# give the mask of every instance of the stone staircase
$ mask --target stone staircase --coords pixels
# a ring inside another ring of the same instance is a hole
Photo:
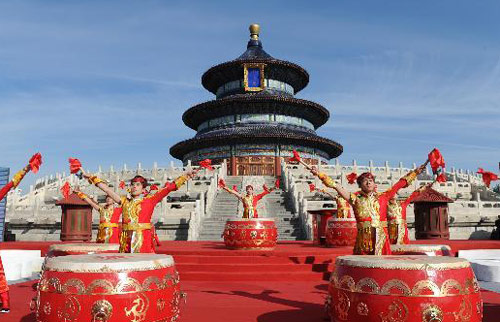
[[[294,216],[287,206],[286,199],[286,192],[280,189],[278,189],[267,195],[259,202],[258,210],[260,218],[271,218],[275,220],[278,230],[278,239],[283,241],[300,240],[304,238],[299,219]],[[243,212],[243,208],[237,198],[223,190],[220,189],[211,208],[208,212],[208,216],[202,221],[199,240],[206,240],[217,241],[222,240],[221,236],[227,219],[232,219],[241,218]],[[243,191],[244,177],[240,176],[228,176],[225,181],[228,187],[236,186],[240,192]],[[273,187],[275,183],[275,178],[268,176],[254,177],[251,179],[264,183],[269,187]],[[263,188],[254,184],[255,191],[259,193]]]

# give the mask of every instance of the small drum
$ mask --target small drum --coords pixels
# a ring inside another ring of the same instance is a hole
[[[47,257],[53,257],[71,255],[84,255],[98,253],[118,253],[119,248],[119,244],[90,243],[71,243],[69,244],[57,244],[51,245],[46,256]]]
[[[357,233],[357,227],[355,218],[337,218],[333,217],[328,219],[326,231],[326,244],[328,247],[343,246],[354,246],[356,241]]]
[[[76,322],[103,321],[176,321],[179,316],[179,305],[181,297],[179,281],[179,276],[175,268],[173,259],[170,255],[150,254],[95,254],[91,255],[73,255],[48,258],[38,289],[37,312],[37,321],[72,321]]]
[[[447,245],[436,245],[414,244],[405,244],[401,245],[397,244],[395,245],[391,245],[391,251],[393,255],[417,255],[440,256],[451,256],[451,248]]]
[[[482,302],[479,287],[469,262],[465,259],[442,256],[431,257],[427,256],[388,255],[384,256],[340,256],[336,258],[336,268],[330,279],[328,304],[331,321],[364,321],[400,321],[449,322],[462,321],[477,322],[482,321]]]
[[[277,228],[273,219],[257,218],[251,218],[253,219],[227,220],[223,236],[225,245],[229,249],[256,250],[271,250],[275,248],[277,241]]]

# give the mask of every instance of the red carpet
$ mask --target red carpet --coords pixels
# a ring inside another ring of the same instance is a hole
[[[163,242],[158,252],[173,255],[181,277],[182,289],[188,294],[187,303],[182,306],[182,322],[199,321],[242,321],[277,322],[324,321],[323,303],[327,287],[327,279],[333,267],[334,257],[351,253],[351,248],[323,248],[314,246],[309,242],[291,242],[279,244],[276,250],[271,252],[249,251],[233,251],[225,249],[221,243],[211,242]],[[11,285],[12,311],[9,315],[0,315],[0,321],[34,321],[34,316],[29,310],[29,301],[34,295],[31,286],[33,282]],[[484,291],[483,295],[485,316],[484,322],[498,321],[500,314],[500,294]],[[426,241],[424,243],[449,244],[454,252],[460,249],[500,248],[500,242],[492,241]],[[45,253],[50,243],[16,242],[14,243],[1,243],[0,248],[21,249],[40,249]]]
[[[181,321],[186,322],[212,321],[265,322],[289,322],[324,321],[323,303],[327,287],[327,283],[307,282],[258,282],[242,283],[227,282],[223,283],[211,282],[200,282],[188,281],[182,282],[182,289],[188,294],[187,303],[181,305],[182,315]],[[35,321],[34,314],[30,312],[27,302],[35,293],[30,289],[33,282],[11,285],[12,311],[7,315],[0,315],[0,321],[18,321],[31,322]],[[500,315],[500,294],[483,291],[484,309],[485,317],[483,322],[497,322]]]

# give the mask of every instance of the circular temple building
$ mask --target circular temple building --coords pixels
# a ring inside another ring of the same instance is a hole
[[[280,175],[280,160],[290,158],[294,149],[300,152],[303,159],[310,164],[324,163],[342,153],[343,147],[337,142],[318,136],[315,131],[329,120],[329,112],[321,105],[311,101],[295,98],[295,94],[305,88],[309,81],[309,73],[300,66],[290,62],[274,58],[264,51],[262,43],[259,39],[259,25],[253,24],[250,28],[250,39],[245,52],[238,58],[215,66],[206,71],[202,77],[202,85],[209,91],[216,95],[216,99],[193,106],[183,114],[183,122],[198,133],[192,138],[178,143],[171,147],[170,152],[172,156],[186,163],[190,160],[195,164],[204,159],[210,158],[215,165],[227,161],[229,175]]]

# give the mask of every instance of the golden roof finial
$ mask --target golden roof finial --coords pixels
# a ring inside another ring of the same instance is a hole
[[[258,40],[259,38],[260,28],[259,24],[252,24],[249,26],[250,34],[250,38],[253,40]]]

